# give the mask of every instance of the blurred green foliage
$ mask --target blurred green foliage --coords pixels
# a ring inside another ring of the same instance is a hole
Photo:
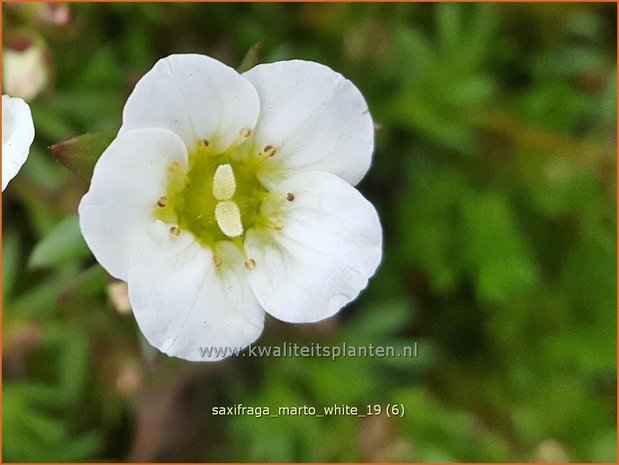
[[[53,63],[51,85],[31,103],[37,134],[28,162],[3,195],[3,461],[512,461],[616,461],[616,5],[607,4],[71,4],[68,25],[42,23],[31,7],[2,3],[5,38],[20,29],[39,33],[48,44]],[[114,133],[119,127],[123,104],[137,79],[160,57],[177,52],[205,53],[233,66],[295,58],[319,61],[346,75],[362,90],[378,125],[375,161],[360,189],[378,208],[385,231],[384,263],[362,296],[331,322],[297,327],[270,320],[260,343],[278,345],[288,341],[388,345],[419,344],[419,358],[263,359],[237,358],[214,364],[192,364],[160,356],[143,341],[131,316],[114,310],[109,277],[94,261],[79,234],[75,207],[88,185],[54,161],[46,146],[86,132]],[[404,404],[405,417],[215,417],[211,406],[240,404],[263,406]]]

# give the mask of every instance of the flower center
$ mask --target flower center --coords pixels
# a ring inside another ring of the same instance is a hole
[[[157,200],[154,212],[155,217],[170,225],[170,233],[178,236],[184,231],[189,231],[202,246],[213,249],[215,263],[218,268],[222,265],[221,258],[217,252],[217,242],[228,239],[238,245],[245,258],[245,266],[249,271],[257,265],[248,255],[244,248],[243,241],[245,232],[257,223],[276,229],[283,229],[282,221],[262,217],[261,212],[262,203],[272,201],[277,202],[294,201],[293,193],[276,194],[271,192],[259,182],[256,172],[264,160],[275,155],[275,150],[270,144],[258,151],[247,143],[222,153],[214,152],[213,145],[202,138],[189,156],[188,170],[185,174],[177,162],[173,162],[168,169],[168,183],[166,195]],[[241,136],[248,137],[241,130]]]

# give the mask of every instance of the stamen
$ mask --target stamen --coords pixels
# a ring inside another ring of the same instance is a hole
[[[243,229],[239,207],[234,201],[227,200],[225,201],[220,201],[215,208],[215,218],[220,229],[225,235],[231,238],[243,235]]]
[[[216,268],[220,268],[222,264],[222,259],[220,255],[216,253],[214,253],[213,258],[214,263],[216,267]]]
[[[284,201],[292,202],[295,198],[294,194],[290,193],[291,192],[285,193],[263,192],[257,192],[253,195],[264,201],[279,202],[286,202]]]
[[[180,228],[176,226],[171,226],[169,230],[172,235],[176,236],[180,236],[181,232]]]
[[[168,193],[173,192],[180,192],[184,188],[186,183],[187,177],[183,170],[179,161],[174,161],[169,164],[168,170]]]
[[[268,157],[272,157],[275,155],[276,151],[276,149],[271,145],[266,145],[263,149],[263,154]]]
[[[241,136],[246,138],[250,136],[252,131],[251,130],[250,128],[242,128],[239,133],[240,135]]]
[[[168,199],[166,196],[162,196],[158,199],[157,204],[157,206],[161,208],[165,208],[168,203]]]
[[[244,262],[245,268],[249,271],[253,270],[256,266],[256,262],[253,258],[249,257],[249,255],[246,249],[242,237],[236,237],[231,240],[239,249],[245,260]]]
[[[277,219],[276,220],[272,220],[267,217],[263,216],[259,216],[255,219],[255,223],[256,223],[265,227],[274,229],[278,231],[282,231],[284,228],[284,224],[281,220]]]
[[[198,144],[200,147],[205,148],[209,146],[209,141],[206,139],[200,139],[198,142]]]
[[[236,182],[233,170],[231,164],[223,164],[218,166],[214,174],[212,192],[214,197],[218,200],[222,201],[231,199],[236,190]]]
[[[174,161],[170,164],[169,169],[169,170],[171,173],[175,173],[179,171],[180,169],[180,164],[178,161]]]
[[[248,258],[250,259],[245,260],[244,264],[247,271],[251,271],[252,270],[256,267],[256,263],[254,259],[252,258]]]

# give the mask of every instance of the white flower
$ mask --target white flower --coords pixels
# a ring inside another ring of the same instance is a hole
[[[4,191],[8,183],[18,172],[26,160],[29,153],[29,150],[34,138],[34,127],[31,112],[28,104],[21,99],[2,95],[2,191]]]
[[[137,84],[123,111],[123,123],[118,135],[98,161],[90,186],[79,207],[81,229],[96,258],[113,276],[128,282],[129,296],[138,324],[149,342],[165,353],[190,360],[204,360],[200,347],[246,347],[258,338],[263,329],[264,311],[286,322],[315,322],[333,315],[362,291],[381,260],[383,234],[375,208],[351,185],[358,183],[369,168],[373,147],[373,123],[362,95],[351,82],[322,64],[296,60],[259,65],[243,75],[215,60],[202,55],[173,55],[159,61]]]

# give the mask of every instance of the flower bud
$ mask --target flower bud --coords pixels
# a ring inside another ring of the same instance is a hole
[[[50,68],[45,44],[42,39],[32,38],[24,35],[9,40],[8,44],[3,51],[3,89],[4,93],[30,101],[34,99],[45,87],[48,81]]]

